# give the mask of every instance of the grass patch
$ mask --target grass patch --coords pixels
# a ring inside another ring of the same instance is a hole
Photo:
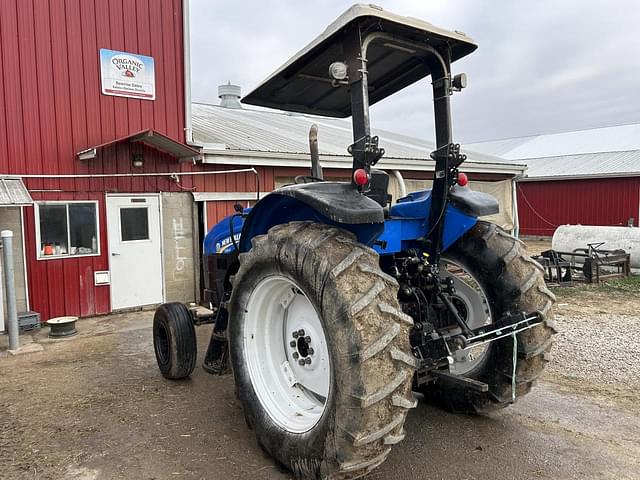
[[[640,294],[640,275],[632,275],[632,276],[625,278],[608,281],[600,284],[596,286],[597,290],[607,293],[622,293],[627,294],[631,293]]]
[[[589,292],[618,295],[628,295],[633,294],[640,295],[640,275],[633,275],[629,277],[607,281],[599,284],[592,284],[575,282],[572,287],[549,287],[556,294],[565,297],[573,296]]]

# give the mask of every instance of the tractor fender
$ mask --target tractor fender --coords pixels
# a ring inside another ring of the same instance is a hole
[[[251,241],[254,236],[267,233],[269,229],[276,225],[297,221],[309,221],[336,226],[354,233],[360,243],[370,245],[384,229],[384,215],[382,207],[375,201],[361,194],[350,183],[334,182],[317,182],[283,187],[267,195],[254,206],[245,220],[240,240],[240,251],[245,252],[251,249]]]
[[[499,213],[499,202],[491,195],[486,193],[471,190],[468,185],[466,186],[455,185],[450,189],[449,197],[452,204],[465,214],[478,217],[481,216],[491,215]]]

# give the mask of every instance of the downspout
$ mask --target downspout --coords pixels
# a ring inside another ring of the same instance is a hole
[[[192,115],[191,84],[190,37],[190,25],[189,4],[190,0],[183,0],[183,54],[184,76],[184,90],[185,112],[185,144],[193,144]]]
[[[512,180],[512,195],[513,199],[512,204],[512,211],[514,227],[513,232],[513,237],[519,238],[519,214],[518,210],[517,187],[517,180],[525,177],[524,173],[519,175],[515,175]]]
[[[27,264],[26,247],[25,226],[24,211],[24,207],[20,207],[21,236],[22,242],[22,250],[23,268],[25,283],[25,288],[24,288],[26,304],[26,310],[30,311],[29,289],[28,278]]]

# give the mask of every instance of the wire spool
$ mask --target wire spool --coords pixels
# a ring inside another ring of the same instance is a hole
[[[78,319],[78,317],[72,316],[64,316],[50,319],[45,323],[50,327],[50,331],[48,335],[51,338],[60,338],[69,337],[77,334],[76,326],[76,322]]]

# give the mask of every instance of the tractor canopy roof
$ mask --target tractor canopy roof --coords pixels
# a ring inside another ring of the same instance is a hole
[[[476,44],[462,32],[448,31],[421,20],[394,14],[374,5],[355,4],[339,17],[320,35],[283,65],[258,87],[242,99],[243,103],[297,112],[336,117],[347,117],[351,115],[350,95],[347,87],[337,88],[329,75],[329,67],[333,62],[346,60],[346,49],[353,27],[358,27],[363,37],[374,32],[385,33],[378,40],[371,42],[367,50],[369,101],[372,105],[428,75],[430,67],[420,58],[428,55],[428,51],[411,47],[415,45],[438,48],[449,44],[452,62],[469,54],[477,48]]]

